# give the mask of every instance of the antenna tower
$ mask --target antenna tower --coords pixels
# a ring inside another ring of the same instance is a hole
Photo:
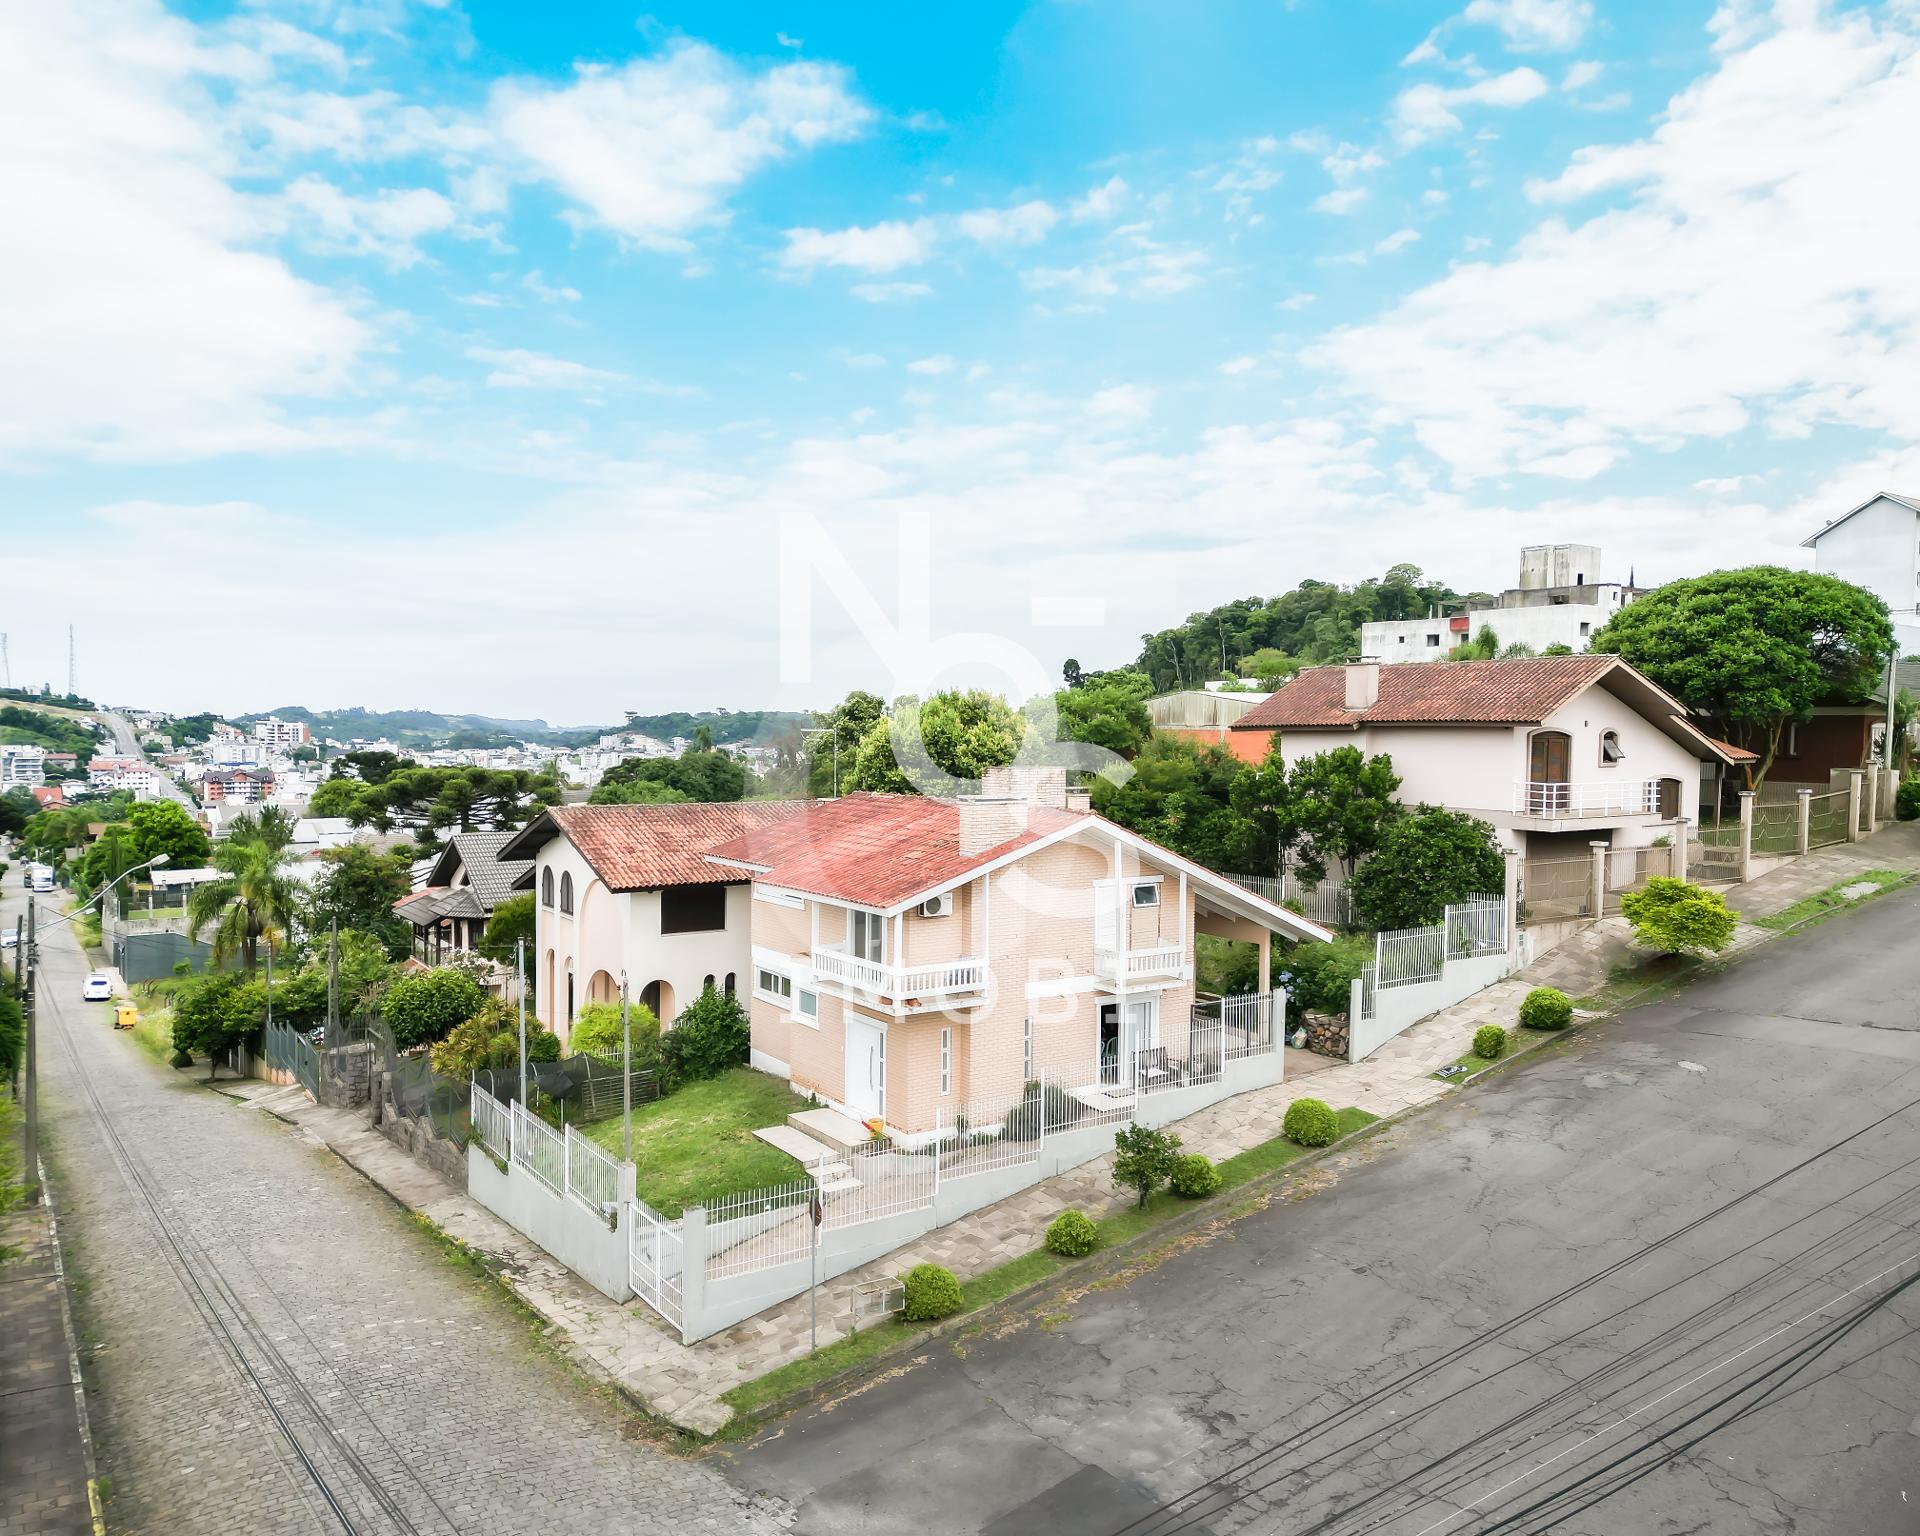
[[[67,693],[70,698],[78,697],[77,682],[77,668],[74,625],[69,624],[69,663],[67,685]]]

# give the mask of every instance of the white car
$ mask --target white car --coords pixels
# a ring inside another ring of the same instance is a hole
[[[112,997],[111,979],[105,972],[93,971],[87,977],[83,986],[83,1002],[98,1002],[111,1001]]]

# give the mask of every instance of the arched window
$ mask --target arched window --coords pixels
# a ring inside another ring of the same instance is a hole
[[[575,1020],[575,980],[570,961],[565,979],[566,991],[566,1006],[565,1017],[569,1025]],[[563,894],[567,888],[564,876],[563,878]]]
[[[562,914],[571,915],[574,910],[573,884],[570,872],[563,872],[559,884],[559,909]]]
[[[554,879],[552,869],[548,867],[543,870],[541,880],[541,904],[550,908],[554,905]]]
[[[1622,761],[1624,753],[1617,730],[1606,730],[1601,733],[1599,744],[1600,764],[1609,766],[1615,765]]]
[[[736,996],[736,973],[727,973],[724,982],[724,994],[730,998]]]
[[[716,977],[713,973],[709,973],[704,977],[703,986],[703,991],[710,992],[714,990],[716,985]]]

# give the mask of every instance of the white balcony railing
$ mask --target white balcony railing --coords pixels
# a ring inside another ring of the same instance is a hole
[[[904,1001],[910,999],[935,1000],[982,993],[986,983],[984,964],[975,958],[963,958],[929,964],[896,966],[864,959],[839,950],[817,949],[811,954],[815,979],[821,983],[856,990],[872,996]]]
[[[1179,976],[1188,964],[1184,946],[1173,945],[1122,951],[1107,949],[1096,950],[1095,959],[1096,975],[1121,980],[1148,979]]]
[[[1569,818],[1630,814],[1649,814],[1657,812],[1659,804],[1659,780],[1592,783],[1517,782],[1514,786],[1513,813],[1534,817]]]

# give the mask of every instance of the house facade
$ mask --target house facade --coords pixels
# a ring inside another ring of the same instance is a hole
[[[1202,746],[1219,746],[1235,754],[1247,749],[1251,739],[1234,734],[1231,727],[1268,696],[1262,691],[1205,688],[1179,690],[1149,699],[1146,705],[1155,734],[1181,736]]]
[[[200,797],[205,804],[224,802],[260,804],[273,794],[276,776],[269,770],[231,769],[210,770],[200,782]]]
[[[531,870],[531,861],[503,859],[500,853],[515,834],[505,831],[476,831],[454,834],[427,872],[423,886],[395,903],[394,912],[413,926],[413,956],[426,964],[439,964],[455,955],[474,953],[495,908],[524,884]]]
[[[1882,598],[1902,627],[1914,628],[1920,607],[1920,499],[1883,491],[1844,513],[1802,543],[1801,547],[1813,550],[1816,570],[1841,578]]]
[[[1396,798],[1466,812],[1489,822],[1528,868],[1588,857],[1595,841],[1614,849],[1640,849],[1676,835],[1678,821],[1697,817],[1703,784],[1747,756],[1707,736],[1689,720],[1686,708],[1617,656],[1590,655],[1447,664],[1443,666],[1362,664],[1307,669],[1245,718],[1238,729],[1277,737],[1287,764],[1343,745],[1390,757],[1401,782]]]

